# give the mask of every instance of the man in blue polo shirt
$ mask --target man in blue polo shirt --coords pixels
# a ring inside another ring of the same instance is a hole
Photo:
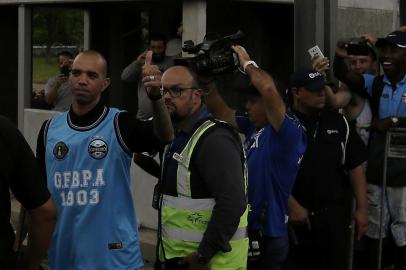
[[[248,198],[251,208],[249,215],[250,247],[248,269],[279,269],[287,256],[289,244],[287,231],[288,211],[288,201],[306,146],[305,132],[298,120],[287,110],[283,100],[280,95],[271,76],[257,66],[255,62],[251,61],[249,55],[242,46],[233,46],[234,51],[238,54],[241,69],[245,72],[247,76],[237,73],[217,78],[216,84],[210,83],[207,87],[206,103],[209,109],[214,116],[229,123],[245,135],[246,139],[244,145],[248,167]],[[219,91],[232,90],[247,94],[248,100],[246,105],[247,113],[239,113],[227,106],[217,90],[217,87]]]
[[[382,38],[378,39],[375,45],[379,50],[379,61],[383,68],[384,76],[358,75],[346,69],[343,59],[349,57],[342,48],[336,48],[336,57],[342,58],[335,67],[334,72],[337,78],[347,84],[351,90],[363,89],[371,98],[371,106],[375,114],[370,129],[372,133],[370,138],[367,174],[369,203],[369,223],[367,235],[373,239],[379,239],[380,215],[380,208],[384,209],[386,214],[382,225],[385,229],[381,237],[386,237],[386,232],[390,227],[398,252],[398,269],[406,269],[406,164],[405,159],[388,159],[386,193],[387,199],[385,205],[381,206],[381,202],[385,141],[385,134],[390,128],[401,127],[406,127],[406,32],[395,31]],[[377,252],[378,240],[372,240],[368,247],[375,246],[371,251]],[[374,259],[378,258],[377,254],[372,253],[369,258]],[[376,261],[370,263],[376,266]]]

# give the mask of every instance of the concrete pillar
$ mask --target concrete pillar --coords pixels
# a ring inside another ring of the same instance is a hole
[[[83,50],[89,50],[91,45],[90,42],[90,33],[91,21],[90,14],[88,10],[84,10],[83,17],[84,15],[84,30],[83,28],[84,37]]]
[[[294,5],[294,65],[295,69],[302,66],[310,65],[310,57],[308,53],[308,49],[316,45],[318,45],[324,55],[332,60],[336,38],[336,22],[337,0],[295,0]]]
[[[183,17],[182,22],[183,20],[184,31],[182,37],[182,44],[186,40],[193,40],[197,44],[201,42],[206,33],[206,9],[207,5],[205,0],[183,0]]]
[[[31,72],[32,64],[32,55],[31,50],[32,46],[31,33],[31,9],[24,5],[20,5],[18,9],[18,126],[21,131],[23,131],[24,119],[24,108],[30,107],[30,103],[32,84]]]

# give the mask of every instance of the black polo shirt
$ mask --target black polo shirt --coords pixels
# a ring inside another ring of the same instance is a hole
[[[296,111],[294,111],[305,127],[308,139],[308,145],[302,161],[294,188],[292,193],[296,200],[307,209],[316,211],[329,206],[342,203],[344,195],[344,188],[348,181],[347,172],[362,164],[367,158],[367,154],[366,149],[362,141],[352,125],[348,123],[344,116],[336,112],[324,111],[315,117],[309,117]]]

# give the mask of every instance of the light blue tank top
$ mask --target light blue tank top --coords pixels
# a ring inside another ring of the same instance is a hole
[[[135,213],[130,186],[130,175],[131,153],[122,141],[117,126],[118,110],[105,108],[103,114],[95,123],[88,127],[76,127],[70,121],[68,111],[52,118],[46,131],[46,151],[45,155],[48,187],[58,210],[58,219],[49,250],[49,263],[50,269],[65,270],[116,270],[127,269],[132,270],[140,268],[143,264],[139,244]]]

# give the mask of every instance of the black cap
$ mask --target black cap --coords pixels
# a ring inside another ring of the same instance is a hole
[[[311,68],[305,67],[298,69],[295,73],[294,72],[290,78],[290,87],[303,87],[308,90],[311,91],[318,91],[324,88],[325,84],[325,80],[323,76],[317,71]]]
[[[376,41],[375,46],[378,47],[383,47],[387,45],[392,45],[399,48],[405,49],[406,47],[406,32],[399,31],[395,31],[390,33],[384,38],[380,38]]]

